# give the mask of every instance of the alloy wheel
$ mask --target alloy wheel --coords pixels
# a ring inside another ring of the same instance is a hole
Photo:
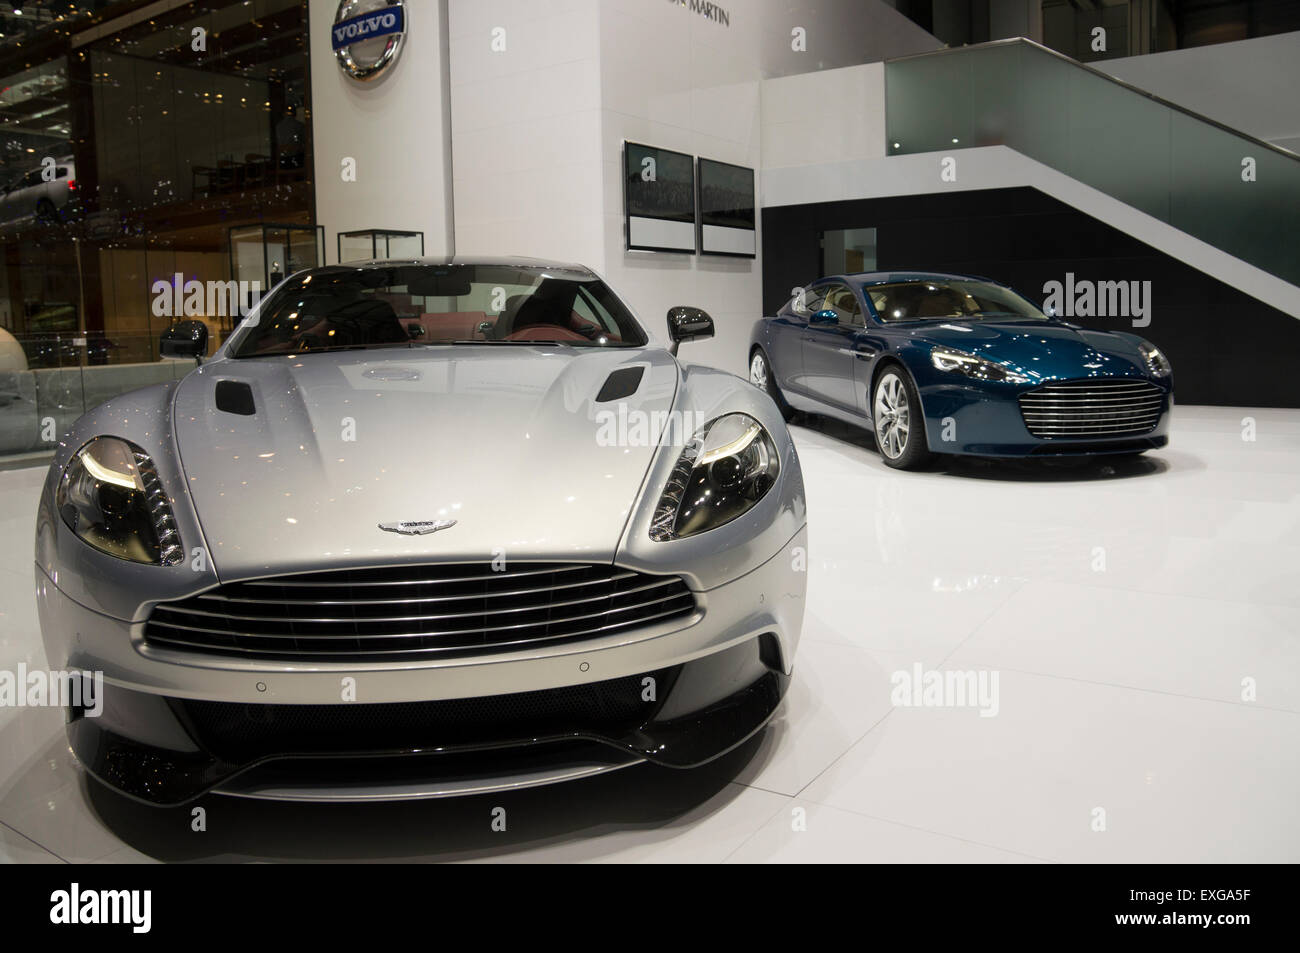
[[[906,388],[897,373],[889,372],[884,375],[877,385],[874,404],[874,418],[876,433],[880,450],[891,459],[898,459],[906,451],[910,430],[910,416]]]
[[[755,353],[752,359],[750,367],[750,378],[752,383],[760,389],[767,390],[768,374],[766,364],[762,353]]]

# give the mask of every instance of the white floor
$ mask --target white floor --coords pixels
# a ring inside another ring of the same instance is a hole
[[[0,708],[0,861],[280,860],[960,861],[1300,861],[1300,412],[1180,407],[1170,449],[1118,466],[1096,461],[1077,468],[967,461],[922,473],[897,473],[882,466],[865,432],[823,421],[795,428],[810,497],[810,602],[793,685],[783,711],[757,742],[695,773],[636,768],[584,782],[500,796],[403,804],[304,806],[206,798],[207,831],[193,832],[189,810],[161,812],[88,794],[64,743],[59,711]],[[0,669],[45,665],[31,593],[31,537],[41,470],[0,472]],[[891,704],[891,674],[917,666],[998,675],[998,711],[987,718],[971,707],[897,707]],[[492,810],[505,807],[507,830],[493,831]],[[1241,438],[1245,415],[1256,420],[1256,440]]]

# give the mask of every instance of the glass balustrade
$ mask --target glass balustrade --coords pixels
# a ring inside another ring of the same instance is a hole
[[[1293,284],[1300,284],[1300,260],[1294,234],[1300,219],[1300,157],[1196,115],[1027,40],[1021,38],[891,60],[885,64],[887,149],[892,156],[1002,144],[1107,194],[1221,250]]]

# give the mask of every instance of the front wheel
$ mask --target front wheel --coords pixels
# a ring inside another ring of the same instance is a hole
[[[908,375],[897,367],[890,367],[881,374],[876,383],[873,396],[873,423],[876,438],[883,462],[890,467],[901,469],[915,469],[929,460],[932,455],[927,446],[924,419],[918,394]]]
[[[35,204],[35,220],[41,224],[51,224],[56,223],[59,219],[59,215],[52,201],[46,197],[40,197]]]
[[[786,421],[790,421],[794,415],[794,411],[785,400],[775,381],[767,355],[761,348],[757,348],[752,352],[750,368],[750,377],[751,383],[771,396]]]

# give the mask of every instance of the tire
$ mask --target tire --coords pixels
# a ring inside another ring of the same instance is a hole
[[[888,466],[898,469],[916,469],[934,457],[927,445],[924,418],[918,393],[908,373],[897,365],[890,365],[881,372],[873,387],[872,408],[872,424],[882,461]]]
[[[788,422],[794,417],[795,412],[785,400],[776,383],[772,372],[770,359],[762,348],[755,348],[751,354],[750,371],[750,381],[758,388],[765,391],[774,400],[784,419]]]
[[[53,224],[59,221],[59,216],[57,210],[50,199],[42,197],[37,200],[35,208],[35,219],[38,223],[45,224]]]

